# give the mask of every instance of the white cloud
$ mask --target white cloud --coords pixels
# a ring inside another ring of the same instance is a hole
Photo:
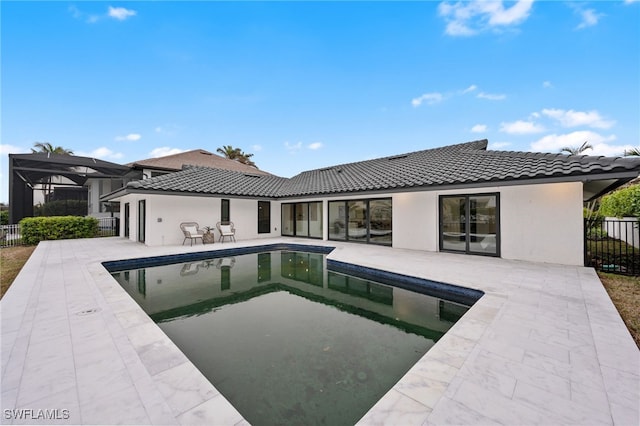
[[[114,7],[108,6],[108,16],[117,20],[123,21],[137,14],[136,10],[127,9],[123,7]]]
[[[31,152],[27,149],[8,144],[0,144],[0,154],[4,155],[9,154],[13,154],[24,153]]]
[[[185,150],[177,148],[163,147],[158,147],[149,152],[149,156],[152,158],[164,157],[165,156],[177,154],[184,152],[185,152]]]
[[[604,119],[596,110],[585,112],[572,110],[554,109],[543,109],[542,114],[559,122],[564,127],[571,127],[586,126],[594,128],[607,129],[612,127],[615,123],[615,121]]]
[[[528,134],[539,133],[545,131],[544,127],[533,122],[526,121],[518,120],[514,122],[502,122],[500,127],[500,131],[505,133],[512,134]]]
[[[104,14],[90,14],[82,11],[74,5],[68,6],[68,10],[71,14],[73,18],[84,21],[88,23],[95,23],[104,18],[112,18],[121,21],[123,21],[137,14],[136,10],[128,9],[121,7],[115,7],[109,6],[107,12]]]
[[[483,124],[476,124],[478,125],[474,125],[471,129],[471,132],[476,133],[483,133],[487,131],[487,126]]]
[[[502,100],[506,99],[506,95],[502,94],[493,94],[482,92],[480,92],[477,96],[477,98],[496,101],[498,100]]]
[[[445,33],[454,36],[470,36],[480,32],[503,27],[508,27],[517,25],[523,22],[528,18],[534,0],[520,0],[513,4],[509,7],[505,7],[501,0],[496,1],[457,1],[456,3],[442,2],[438,8],[439,13],[447,22]]]
[[[115,152],[106,147],[100,147],[88,152],[77,152],[76,155],[81,156],[94,158],[105,159],[105,160],[109,159],[113,160],[122,158],[124,154]]]
[[[511,145],[511,143],[509,142],[491,142],[490,145],[490,149],[500,149]]]
[[[586,153],[589,155],[622,156],[626,149],[632,148],[632,145],[615,145],[609,144],[618,138],[614,135],[604,136],[596,132],[585,130],[587,131],[577,131],[566,134],[552,134],[545,136],[531,144],[531,150],[542,152],[558,152],[565,147],[579,147],[586,141],[594,148]]]
[[[624,4],[628,5],[634,3],[639,2],[640,0],[624,0]]]
[[[257,144],[255,144],[251,146],[252,151],[253,151],[257,152],[262,150],[262,146]]]
[[[588,9],[584,10],[577,10],[577,12],[580,16],[582,20],[580,24],[575,29],[583,29],[589,27],[594,26],[598,23],[600,18],[604,16],[604,14],[599,14],[593,9]]]
[[[432,105],[443,101],[446,98],[440,93],[427,93],[415,98],[411,102],[413,107],[417,107],[421,105],[421,104],[426,101],[428,105]]]
[[[476,85],[472,85],[465,89],[460,93],[464,94],[472,92],[476,90],[477,90],[478,87]]]
[[[323,144],[320,142],[315,142],[308,145],[308,149],[313,150],[317,150],[323,147]]]
[[[302,147],[302,142],[298,142],[294,144],[288,143],[290,142],[285,142],[284,144],[286,149],[292,153],[299,151]]]
[[[553,86],[551,82],[549,81],[545,81],[542,83],[542,87],[545,88],[552,88]]]
[[[115,137],[115,141],[136,141],[140,140],[142,136],[139,134],[135,133],[131,133],[124,136],[119,136]]]
[[[76,5],[71,5],[68,9],[74,19],[81,20],[82,20],[88,23],[93,23],[97,22],[100,18],[100,16],[96,15],[92,15],[82,11],[75,6]]]

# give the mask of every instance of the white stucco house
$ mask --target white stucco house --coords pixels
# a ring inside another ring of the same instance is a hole
[[[204,226],[213,226],[219,221],[231,221],[235,224],[237,240],[285,236],[381,245],[414,250],[451,252],[572,265],[583,265],[583,203],[636,177],[640,172],[640,158],[617,158],[487,150],[487,139],[377,159],[339,165],[303,172],[291,178],[284,178],[253,170],[231,170],[213,167],[187,166],[180,171],[133,182],[103,197],[103,201],[121,202],[121,236],[152,246],[182,244],[183,238],[179,223],[192,221]]]

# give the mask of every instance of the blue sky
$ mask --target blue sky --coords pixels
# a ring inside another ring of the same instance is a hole
[[[491,149],[552,152],[589,141],[594,155],[621,155],[626,148],[640,146],[640,1],[562,2],[557,1],[404,2],[1,2],[1,174],[0,201],[7,202],[7,153],[29,152],[34,143],[47,141],[84,155],[122,163],[198,148],[212,150],[228,144],[253,154],[259,168],[287,178],[305,170],[486,138]]]

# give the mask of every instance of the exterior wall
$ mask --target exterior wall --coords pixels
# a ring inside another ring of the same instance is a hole
[[[181,222],[197,222],[201,228],[208,226],[213,227],[220,220],[221,206],[221,198],[189,196],[142,194],[132,194],[120,198],[122,212],[125,203],[130,202],[130,240],[137,241],[138,235],[138,200],[146,200],[146,233],[145,244],[151,246],[171,245],[182,244],[184,237],[179,227]],[[276,201],[271,201],[271,233],[258,234],[258,205],[257,200],[228,198],[230,202],[230,217],[236,228],[236,240],[264,238],[280,236],[280,203]],[[121,236],[124,236],[124,223],[121,223]],[[217,242],[219,235],[216,229],[215,233]],[[123,213],[120,220],[124,220]]]
[[[500,189],[502,250],[502,258],[574,265],[584,265],[584,243],[582,182],[504,187]]]
[[[582,182],[510,186],[394,194],[393,199],[393,247],[431,251],[439,251],[439,219],[438,204],[440,195],[500,193],[500,235],[501,257],[507,259],[575,265],[583,265],[583,253]]]
[[[391,197],[393,201],[393,247],[414,250],[439,251],[439,219],[438,204],[440,195],[496,193],[500,194],[500,256],[508,259],[576,265],[583,265],[582,182],[562,183],[416,192],[300,199],[295,202],[323,200],[323,238],[328,240],[328,201],[382,198]],[[138,199],[145,199],[147,211],[146,244],[151,246],[180,244],[184,240],[178,224],[185,221],[196,221],[202,226],[214,226],[220,219],[220,198],[191,196],[139,195],[123,196],[121,207],[127,202],[131,202],[130,240],[137,240]],[[257,200],[230,198],[230,217],[236,226],[236,238],[240,240],[280,236],[281,216],[280,201],[271,201],[271,232],[267,234],[257,234]],[[125,227],[121,223],[121,234]]]
[[[440,195],[495,193],[500,193],[500,233],[501,257],[508,259],[576,265],[583,265],[582,182],[494,187],[478,189],[465,189],[393,194],[393,247],[418,250],[439,251],[439,227],[438,204]]]

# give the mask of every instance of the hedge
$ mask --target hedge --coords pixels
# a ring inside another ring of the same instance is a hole
[[[96,236],[98,232],[98,219],[91,217],[67,216],[52,216],[50,217],[33,217],[25,218],[20,221],[20,230],[23,242],[28,245],[36,244],[43,240],[75,239],[76,238],[92,238]]]
[[[614,192],[603,197],[600,204],[599,213],[604,216],[615,217],[619,218],[626,217],[635,217],[640,218],[640,185],[634,185]]]

